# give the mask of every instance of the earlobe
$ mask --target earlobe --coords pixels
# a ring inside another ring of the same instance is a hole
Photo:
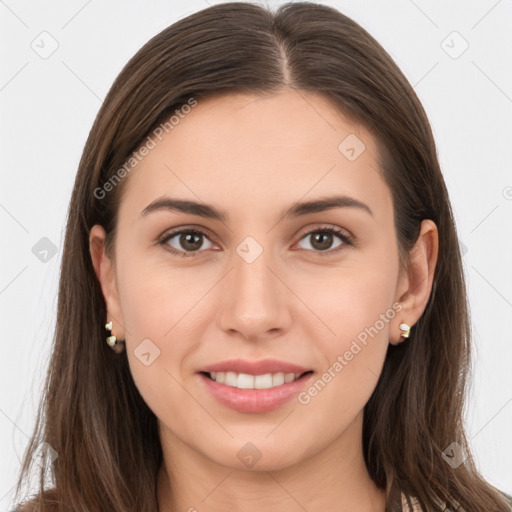
[[[410,253],[409,265],[407,270],[401,278],[405,284],[406,289],[400,288],[398,301],[403,305],[398,322],[412,328],[424,312],[432,290],[433,279],[438,257],[438,232],[436,224],[430,218],[422,221],[418,238]],[[400,342],[408,337],[403,335],[404,329],[400,335],[400,327],[397,322],[397,331],[394,337]],[[414,338],[413,329],[409,337]]]

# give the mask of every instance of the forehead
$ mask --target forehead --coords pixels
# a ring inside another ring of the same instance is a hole
[[[244,94],[219,95],[201,100],[185,114],[176,117],[172,128],[155,140],[155,146],[129,174],[121,205],[127,212],[140,215],[145,206],[158,197],[167,194],[197,201],[203,198],[209,203],[217,204],[224,210],[235,209],[251,209],[253,213],[268,213],[272,197],[280,211],[284,204],[298,201],[303,197],[342,193],[374,204],[376,210],[389,206],[390,196],[379,170],[377,146],[372,136],[361,126],[349,120],[326,98],[318,94],[286,89],[277,93],[260,95]]]

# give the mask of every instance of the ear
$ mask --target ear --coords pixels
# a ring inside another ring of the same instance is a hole
[[[401,303],[403,308],[397,316],[397,321],[392,333],[390,333],[390,343],[395,344],[405,340],[401,336],[402,332],[399,328],[399,324],[404,323],[411,327],[418,321],[425,309],[431,293],[434,274],[437,262],[439,242],[437,227],[433,220],[422,220],[419,236],[414,246],[410,252],[410,259],[408,268],[401,269],[397,291],[396,300]],[[413,338],[413,329],[410,334]]]
[[[114,263],[108,256],[105,251],[105,230],[99,225],[95,225],[90,229],[89,240],[89,245],[92,261],[96,275],[100,284],[107,309],[107,322],[112,321],[112,334],[121,341],[125,339],[125,334],[124,323],[118,295]]]

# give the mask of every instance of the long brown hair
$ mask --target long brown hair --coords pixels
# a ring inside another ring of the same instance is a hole
[[[509,511],[503,496],[477,473],[461,423],[467,375],[470,364],[470,332],[465,283],[454,218],[436,154],[436,149],[429,122],[413,89],[389,55],[361,26],[331,7],[305,2],[284,4],[274,12],[257,4],[234,2],[212,6],[174,23],[147,42],[125,66],[112,86],[96,118],[83,151],[69,207],[60,278],[57,319],[53,350],[34,431],[24,457],[16,491],[16,502],[20,502],[22,487],[34,465],[32,455],[44,441],[57,453],[57,458],[38,469],[38,489],[26,510],[51,511],[155,512],[158,508],[155,481],[162,457],[156,417],[141,397],[132,379],[126,356],[113,353],[105,342],[106,307],[89,255],[89,231],[95,223],[105,227],[110,254],[114,245],[117,214],[127,176],[100,195],[147,136],[193,97],[198,101],[213,95],[239,92],[263,94],[285,87],[319,93],[330,99],[343,113],[368,128],[380,145],[381,170],[393,196],[397,242],[404,262],[417,237],[422,219],[432,219],[438,227],[440,249],[430,298],[425,311],[414,328],[413,341],[389,347],[381,377],[364,411],[364,456],[370,476],[386,493],[387,511],[401,510],[401,492],[416,496],[424,510],[437,511],[439,499],[456,509],[456,502],[466,510]],[[464,463],[453,469],[443,458],[442,451],[455,441],[469,454]]]

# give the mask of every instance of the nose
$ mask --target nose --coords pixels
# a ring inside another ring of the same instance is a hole
[[[293,294],[285,284],[286,278],[280,270],[278,263],[272,257],[271,250],[264,250],[254,259],[255,255],[254,251],[259,252],[258,246],[254,242],[245,247],[243,243],[233,255],[232,268],[223,281],[221,297],[221,305],[218,318],[220,328],[232,335],[236,333],[247,340],[253,341],[267,339],[280,336],[290,328],[291,323],[290,302],[293,298]]]

